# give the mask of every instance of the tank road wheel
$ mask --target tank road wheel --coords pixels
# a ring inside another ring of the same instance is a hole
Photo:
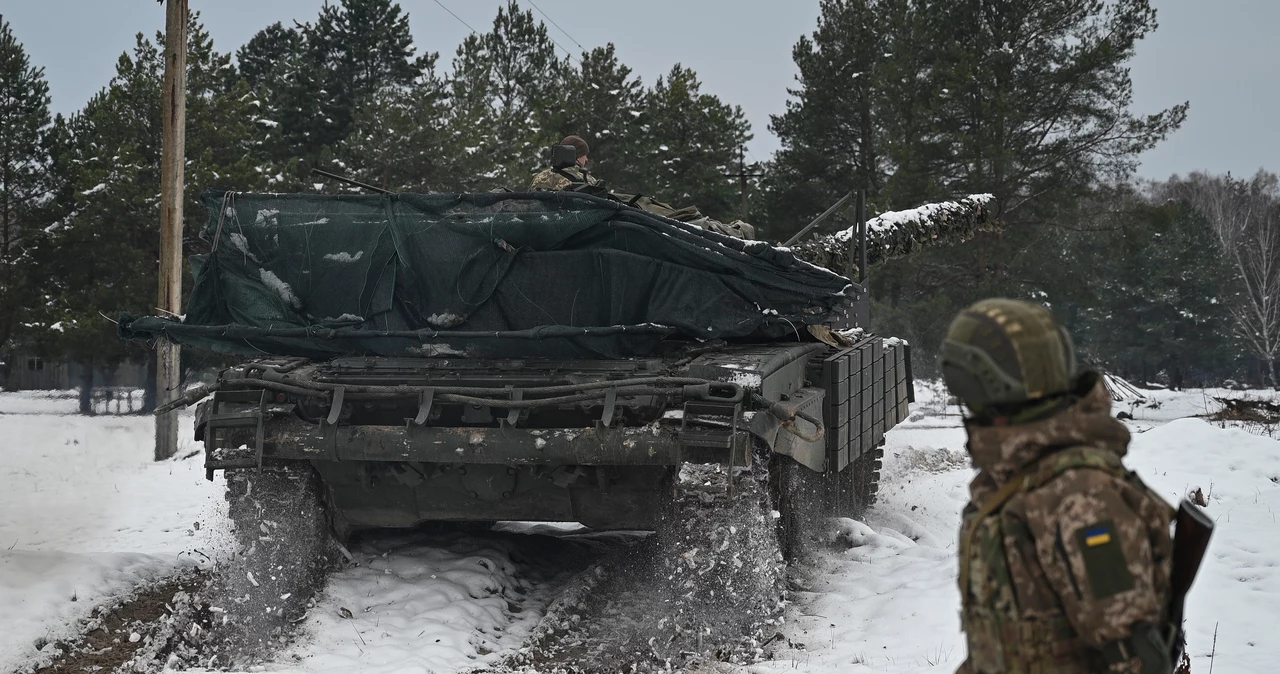
[[[211,602],[226,613],[221,625],[215,624],[215,634],[221,652],[233,662],[246,663],[267,654],[269,645],[285,639],[288,627],[304,613],[308,603],[340,556],[332,534],[322,496],[323,484],[310,464],[293,463],[252,469],[226,471],[226,496],[234,532],[235,551],[218,571]]]

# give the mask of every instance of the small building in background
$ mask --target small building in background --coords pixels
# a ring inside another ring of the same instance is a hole
[[[83,379],[81,364],[47,360],[30,354],[12,353],[3,364],[3,375],[0,379],[4,390],[11,391],[36,390],[67,390],[79,387]],[[144,388],[147,381],[147,369],[145,363],[126,362],[113,369],[97,368],[94,373],[94,388],[133,390]]]

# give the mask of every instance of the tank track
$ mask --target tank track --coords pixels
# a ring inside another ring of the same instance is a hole
[[[747,664],[760,659],[779,629],[784,600],[785,565],[778,544],[764,474],[740,468],[732,481],[723,465],[685,465],[671,481],[672,498],[665,508],[659,530],[640,547],[592,568],[588,591],[581,592],[558,609],[552,609],[524,647],[490,672],[566,672],[573,673],[698,671],[705,662]]]
[[[850,506],[846,512],[837,513],[841,516],[857,518],[861,516],[865,510],[873,505],[877,499],[884,448],[882,444],[872,449],[853,461],[847,469],[850,473],[847,481],[842,482],[842,488],[847,490],[849,497],[848,502]]]
[[[283,465],[268,465],[261,468],[226,471],[226,498],[233,531],[234,551],[219,569],[207,597],[214,619],[209,642],[222,655],[218,660],[244,665],[266,657],[277,646],[287,640],[292,626],[302,618],[328,572],[339,563],[341,549],[334,539],[326,516],[321,479],[309,464],[294,463]]]
[[[827,519],[836,517],[859,518],[875,501],[877,496],[883,447],[876,447],[854,460],[840,472],[833,474],[819,474],[784,456],[772,456],[770,471],[770,491],[778,512],[778,536],[783,553],[788,560],[793,560],[802,555],[806,549],[819,545],[827,532]]]

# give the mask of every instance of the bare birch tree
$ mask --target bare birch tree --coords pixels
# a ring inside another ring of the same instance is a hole
[[[1273,388],[1278,388],[1277,361],[1280,356],[1280,179],[1277,175],[1261,171],[1249,180],[1193,174],[1184,181],[1170,181],[1171,197],[1185,199],[1208,219],[1237,273],[1240,292],[1231,309],[1236,331],[1256,356],[1266,363],[1269,382]]]

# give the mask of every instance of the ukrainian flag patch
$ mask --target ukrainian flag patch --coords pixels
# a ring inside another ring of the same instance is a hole
[[[1084,541],[1087,547],[1097,547],[1111,542],[1112,538],[1110,528],[1106,526],[1098,526],[1084,531]]]

